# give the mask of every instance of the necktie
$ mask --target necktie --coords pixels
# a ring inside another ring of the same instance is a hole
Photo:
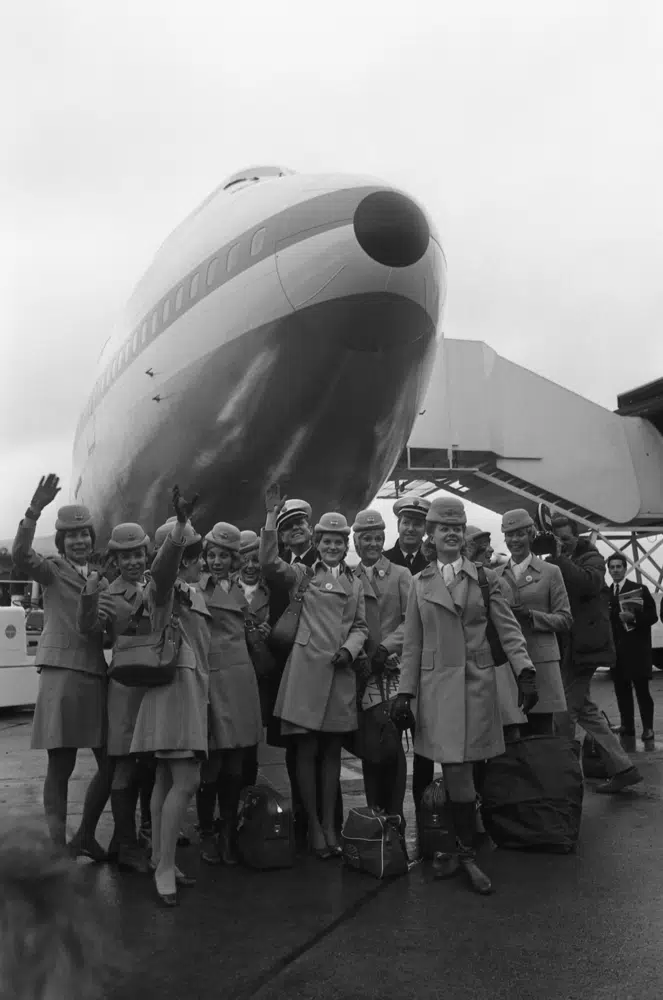
[[[302,561],[301,557],[297,555],[294,559],[293,562],[295,564],[300,564],[303,562]]]
[[[455,573],[452,564],[445,564],[443,567],[443,577],[445,585],[448,587],[452,584],[455,578]]]
[[[406,563],[406,567],[411,570],[412,568],[413,561],[413,557],[411,554],[407,554],[405,558]]]

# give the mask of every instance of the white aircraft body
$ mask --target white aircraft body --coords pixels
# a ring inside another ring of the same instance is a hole
[[[185,494],[201,493],[197,522],[204,530],[220,519],[256,529],[264,517],[262,494],[269,482],[280,481],[284,493],[309,499],[317,515],[334,508],[351,517],[377,493],[405,446],[428,384],[446,292],[446,263],[437,235],[423,210],[405,194],[369,177],[299,175],[277,167],[245,170],[224,182],[165,241],[128,303],[124,317],[102,350],[96,382],[78,425],[74,447],[73,498],[92,509],[102,543],[115,522],[137,520],[151,533],[169,514],[169,487],[177,482]]]

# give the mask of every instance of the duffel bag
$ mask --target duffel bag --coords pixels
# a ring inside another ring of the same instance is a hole
[[[418,817],[418,832],[419,848],[421,856],[424,860],[431,860],[436,852],[453,853],[456,849],[456,840],[448,806],[444,781],[442,777],[436,779],[425,788],[421,798],[421,802]]]
[[[295,839],[292,813],[290,807],[280,794],[268,785],[259,784],[245,788],[241,795],[238,813],[237,836],[237,849],[241,859],[249,867],[262,870],[293,867],[295,859]]]
[[[343,860],[348,867],[360,872],[366,872],[380,879],[405,874],[408,870],[408,861],[399,831],[400,817],[387,815],[370,807],[350,808],[342,830]]]
[[[577,755],[569,743],[556,736],[533,736],[507,744],[505,753],[488,761],[482,791],[482,815],[485,828],[494,842],[502,848],[539,850],[554,853],[568,853],[574,849],[579,836],[583,796],[583,778]]]

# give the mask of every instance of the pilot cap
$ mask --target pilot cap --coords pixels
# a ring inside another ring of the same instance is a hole
[[[453,497],[447,498],[437,498],[433,500],[427,513],[426,520],[433,523],[446,523],[454,525],[465,526],[467,523],[466,513],[462,501]]]
[[[59,508],[57,518],[55,524],[55,529],[64,531],[81,529],[94,527],[91,514],[88,508],[82,505],[68,505]]]
[[[467,539],[477,540],[480,538],[487,538],[489,541],[491,537],[491,532],[482,529],[477,526],[467,524],[465,534]]]
[[[386,530],[385,523],[380,512],[372,509],[367,509],[358,512],[351,529],[356,533],[360,533],[364,531],[373,530]]]
[[[394,504],[392,509],[397,518],[404,514],[417,515],[423,519],[427,519],[427,514],[431,507],[431,502],[424,498],[410,494],[399,498]]]
[[[170,534],[177,520],[176,515],[167,520],[167,522],[159,527],[155,533],[155,546],[159,549]],[[201,536],[193,528],[189,521],[184,526],[184,539],[185,547],[192,545],[201,540]]]
[[[212,544],[226,549],[232,552],[240,552],[240,540],[241,534],[239,529],[235,526],[226,522],[219,522],[214,525],[212,529],[205,537],[205,541],[207,545]]]
[[[327,512],[321,516],[319,523],[315,527],[315,532],[327,533],[336,533],[349,537],[350,531],[346,518],[342,514],[335,512]]]
[[[506,532],[529,527],[534,525],[534,521],[528,512],[524,509],[515,509],[504,513],[501,526],[502,532]]]
[[[260,543],[257,533],[251,530],[243,530],[240,534],[240,554],[246,554],[258,550]]]
[[[109,551],[124,551],[149,546],[150,541],[149,537],[138,523],[122,523],[113,529],[108,545]]]
[[[277,530],[284,528],[289,520],[304,516],[310,521],[312,514],[312,508],[306,501],[298,499],[287,499],[282,509],[277,517],[276,526]]]

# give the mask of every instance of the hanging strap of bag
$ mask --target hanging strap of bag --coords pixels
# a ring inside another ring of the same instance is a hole
[[[490,616],[490,586],[483,566],[477,566],[477,570],[478,580],[487,617],[486,630],[486,637],[491,651],[491,655],[495,666],[499,666],[508,662],[508,658],[504,651],[495,626]]]

